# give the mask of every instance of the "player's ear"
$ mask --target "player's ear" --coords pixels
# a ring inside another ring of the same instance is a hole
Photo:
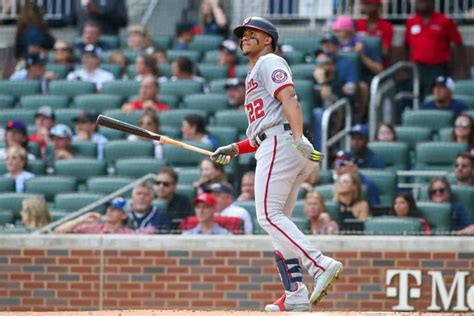
[[[272,42],[272,37],[268,35],[266,37],[265,35],[264,44],[269,45],[273,45],[271,44]]]

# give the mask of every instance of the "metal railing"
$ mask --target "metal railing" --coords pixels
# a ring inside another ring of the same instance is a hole
[[[350,139],[346,137],[350,130],[352,126],[352,111],[351,107],[350,102],[347,98],[342,98],[324,110],[322,117],[321,124],[322,135],[321,144],[321,149],[325,157],[322,162],[322,170],[327,170],[328,166],[328,159],[329,147],[335,144],[344,140],[344,150],[349,150],[350,146]],[[339,131],[331,137],[329,137],[330,129],[330,121],[333,114],[337,111],[343,109],[345,113],[344,125],[343,129]]]
[[[115,191],[103,197],[95,202],[84,207],[56,221],[49,224],[32,233],[35,234],[51,233],[57,227],[62,224],[86,213],[91,211],[104,204],[108,201],[122,194],[131,190],[136,185],[142,182],[148,181],[154,179],[155,174],[149,173],[142,177]]]
[[[405,98],[413,99],[413,109],[416,110],[419,106],[419,100],[420,94],[419,90],[420,86],[420,81],[418,69],[414,63],[404,61],[400,61],[393,65],[376,76],[372,80],[370,88],[369,119],[370,142],[374,140],[377,126],[377,123],[381,121],[388,122],[393,122],[395,114],[396,101]],[[412,73],[412,89],[413,89],[412,93],[402,92],[396,93],[396,85],[393,78],[396,73],[404,69],[409,69]],[[380,121],[381,116],[385,116],[381,119]],[[381,113],[383,108],[383,113]]]

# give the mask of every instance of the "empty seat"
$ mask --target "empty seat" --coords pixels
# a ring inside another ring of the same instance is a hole
[[[181,57],[185,57],[192,61],[194,63],[198,63],[200,58],[201,53],[199,51],[191,50],[168,50],[167,49],[166,54],[170,63],[172,63],[176,58]]]
[[[246,65],[237,65],[235,68],[235,77],[240,78],[245,78],[247,76],[248,72],[248,66]]]
[[[35,157],[40,158],[41,156],[40,149],[40,145],[38,143],[34,142],[28,142],[27,149],[28,153],[30,153],[34,155]]]
[[[74,157],[79,158],[96,158],[97,156],[97,145],[95,142],[89,141],[73,141],[71,145],[71,150],[74,155]]]
[[[209,84],[209,89],[211,93],[226,93],[226,91],[227,91],[225,87],[227,83],[227,79],[219,79],[217,80],[212,80]]]
[[[116,95],[124,97],[130,97],[128,96],[138,95],[139,91],[140,83],[134,80],[119,80],[115,81],[104,82],[101,93],[108,94]]]
[[[129,158],[127,159],[118,159],[115,164],[116,174],[118,176],[134,178],[138,178],[143,176],[149,173],[156,174],[160,168],[166,165],[166,160],[159,160],[152,158]]]
[[[45,174],[45,168],[46,168],[44,160],[36,159],[34,160],[29,160],[26,166],[25,170],[29,171],[35,174],[36,176]]]
[[[330,216],[332,220],[333,220],[340,225],[342,221],[341,214],[341,213],[339,210],[338,203],[337,203],[333,201],[325,199],[325,205],[326,211]]]
[[[310,223],[308,219],[307,218],[295,217],[297,218],[293,218],[292,221],[299,229],[299,230],[305,234],[309,234],[310,232]]]
[[[80,81],[74,80],[54,80],[49,83],[48,89],[50,94],[60,95],[64,95],[69,97],[73,97],[78,95],[96,93],[96,85],[91,82]]]
[[[298,218],[302,218],[307,219],[307,217],[305,213],[304,208],[305,201],[303,200],[297,200],[294,207],[292,211],[292,219]]]
[[[2,226],[6,224],[14,224],[14,215],[13,211],[5,209],[0,209],[0,226]]]
[[[195,152],[179,147],[171,145],[163,144],[163,153],[164,157],[169,164],[174,167],[195,167],[199,165],[199,164],[205,156],[199,153]],[[205,144],[201,142],[185,142],[187,143],[200,148],[212,151],[212,146],[209,144]]]
[[[385,164],[385,169],[393,171],[400,170],[407,170],[409,165],[408,145],[403,142],[370,142],[367,146],[382,158]]]
[[[196,191],[193,185],[191,184],[178,184],[176,188],[176,193],[186,196],[190,201],[194,200],[194,199],[196,195]]]
[[[131,124],[136,125],[139,121],[140,116],[143,114],[143,110],[136,110],[132,112],[129,114],[124,112],[120,109],[110,109],[112,110],[107,110],[103,112],[103,114],[114,118]]]
[[[76,211],[97,201],[103,197],[103,194],[93,193],[79,193],[63,193],[57,194],[54,200],[54,204],[55,208],[62,209],[68,212],[72,212]],[[105,208],[104,204],[96,208],[97,211],[103,211]]]
[[[195,35],[192,40],[189,44],[189,49],[192,50],[197,51],[202,53],[205,52],[218,49],[224,38],[223,36],[217,35],[199,34],[201,35]]]
[[[45,105],[50,106],[53,110],[63,108],[69,107],[69,97],[64,95],[43,95],[34,95],[24,96],[20,98],[20,103],[21,107],[25,109],[36,110],[40,107]]]
[[[92,112],[100,113],[106,110],[111,109],[119,109],[122,104],[122,98],[120,95],[104,94],[86,94],[84,95],[79,95],[74,98],[73,107]]]
[[[92,177],[87,180],[87,191],[94,193],[109,194],[131,183],[134,179],[127,177]]]
[[[162,50],[166,50],[171,47],[171,40],[170,36],[166,35],[156,35],[154,36],[153,37],[153,42],[154,46],[161,49]]]
[[[164,94],[170,94],[175,95],[179,97],[184,97],[185,95],[203,93],[203,83],[191,80],[177,80],[175,81],[167,81],[160,84],[160,92]]]
[[[0,80],[0,94],[5,95],[9,95],[18,98],[28,95],[40,94],[41,92],[40,86],[40,82],[36,80],[17,80],[13,81],[7,80]]]
[[[46,66],[46,70],[49,71],[53,72],[57,75],[56,79],[64,79],[66,78],[68,73],[70,72],[71,68],[68,66],[61,64],[48,63]]]
[[[71,192],[76,191],[77,183],[76,185],[76,180],[74,177],[66,176],[41,176],[30,179],[25,182],[25,193],[38,194],[42,194],[48,202],[52,202],[56,194],[64,192]]]
[[[453,130],[454,129],[450,127],[446,127],[439,130],[438,135],[439,140],[443,142],[447,142],[451,141],[451,137]]]
[[[13,96],[7,95],[0,95],[0,109],[5,109],[12,108],[15,104],[15,99]]]
[[[213,113],[220,110],[224,110],[228,108],[228,100],[226,94],[191,94],[193,95],[188,95],[184,97],[183,102],[183,107],[189,109],[196,109],[205,111],[208,113]]]
[[[474,95],[474,80],[470,79],[472,80],[462,80],[456,81],[454,91],[455,94],[472,95]]]
[[[407,126],[426,127],[432,130],[437,130],[443,127],[451,127],[453,122],[454,115],[452,111],[438,110],[418,110],[414,111],[405,111],[402,116],[402,125]]]
[[[303,63],[305,58],[305,54],[301,51],[296,50],[294,51],[283,52],[283,57],[287,62],[290,65],[299,64]]]
[[[326,201],[331,201],[334,193],[334,184],[328,184],[326,185],[321,185],[317,186],[314,190],[315,192],[319,192],[323,197]]]
[[[206,64],[200,64],[198,67],[200,75],[205,79],[208,81],[219,79],[227,78],[229,73],[229,69],[226,65]]]
[[[454,199],[463,205],[465,209],[469,212],[470,212],[471,218],[472,219],[474,219],[474,187],[472,186],[456,185],[452,185],[451,188]]]
[[[50,209],[49,212],[51,216],[51,218],[53,222],[58,220],[68,215],[70,213],[68,212],[63,210],[55,209]]]
[[[237,129],[233,127],[217,126],[211,126],[207,127],[207,129],[210,134],[216,138],[218,143],[222,145],[226,145],[234,142],[238,140],[238,131]]]
[[[312,104],[315,104],[316,100],[316,95],[314,90],[313,83],[311,80],[304,80],[298,79],[300,80],[294,80],[294,85],[296,93],[301,101],[306,101]]]
[[[310,36],[292,36],[285,38],[283,41],[284,44],[292,46],[295,50],[303,52],[305,54],[314,54],[315,51],[319,49],[320,45],[320,37]]]
[[[192,114],[196,114],[200,115],[205,118],[206,118],[206,112],[202,110],[190,109],[177,109],[175,110],[166,111],[159,113],[159,117],[161,124],[164,124],[174,126],[178,126],[180,127],[183,120],[186,115]]]
[[[361,169],[360,173],[374,181],[379,191],[379,195],[381,204],[387,205],[391,205],[396,192],[397,184],[396,176],[395,171],[366,169]]]
[[[184,168],[178,171],[178,183],[181,184],[191,185],[200,178],[200,170],[197,168],[192,168],[188,169]]]
[[[56,123],[60,124],[59,123],[67,125],[73,129],[74,131],[74,125],[73,119],[78,116],[81,112],[83,110],[77,109],[58,109],[55,111],[56,119]]]
[[[152,142],[144,142],[121,140],[114,140],[106,143],[104,147],[104,160],[108,163],[114,162],[119,159],[137,157],[154,157],[154,146]]]
[[[451,230],[452,225],[451,220],[451,211],[450,204],[446,203],[422,202],[417,202],[417,206],[422,215],[428,222],[430,226],[432,233],[436,235],[448,234]]]
[[[161,125],[160,128],[159,133],[162,135],[164,135],[174,139],[180,138],[180,132],[181,134],[180,125],[179,127],[170,125]]]
[[[60,160],[56,161],[54,169],[56,175],[67,176],[71,176],[76,178],[79,182],[84,183],[89,177],[106,175],[106,165],[104,161],[90,158],[73,158],[75,159]]]
[[[10,178],[2,177],[0,177],[0,192],[15,192],[15,180]],[[0,207],[1,209],[1,205]]]
[[[430,141],[432,133],[431,129],[426,127],[404,126],[398,126],[395,128],[396,132],[398,141],[408,144],[409,149],[415,149],[417,143]]]
[[[11,210],[13,212],[15,220],[20,218],[20,212],[22,208],[22,201],[26,198],[38,196],[37,194],[19,193],[0,193],[0,208],[3,209]]]
[[[99,126],[98,131],[99,133],[103,135],[109,140],[116,140],[125,139],[127,134],[124,133],[124,132],[113,129],[103,126]]]
[[[293,79],[302,79],[313,80],[313,73],[315,69],[315,65],[313,64],[294,64],[291,66],[292,76],[293,74]]]
[[[219,61],[220,51],[221,50],[209,50],[211,51],[207,51],[204,53],[204,57],[202,58],[202,62],[204,63],[215,64]]]
[[[364,233],[367,235],[419,235],[423,234],[423,228],[421,222],[415,218],[403,218],[392,216],[380,216],[366,219],[364,223]]]
[[[172,74],[171,64],[159,64],[159,71],[163,77],[164,76],[169,78],[173,75]]]
[[[176,95],[168,94],[162,94],[160,93],[158,97],[159,101],[163,103],[168,105],[173,108],[177,108],[179,103],[179,99]]]
[[[220,126],[233,127],[237,129],[239,133],[245,133],[248,126],[248,121],[246,112],[241,110],[223,110],[215,113],[215,117],[214,126]]]
[[[26,125],[34,124],[35,119],[34,114],[35,116],[35,111],[26,109],[17,108],[14,108],[10,109],[3,109],[1,110],[0,119],[0,126],[4,127],[4,126],[8,121],[17,120],[21,121]]]
[[[455,161],[457,154],[467,150],[468,148],[467,144],[458,143],[450,142],[428,142],[417,144],[416,149],[416,169],[427,170],[445,170],[449,171],[453,169]]]
[[[121,51],[124,55],[126,59],[129,64],[133,64],[135,63],[137,58],[142,54],[142,52],[130,50],[129,49],[125,49]]]

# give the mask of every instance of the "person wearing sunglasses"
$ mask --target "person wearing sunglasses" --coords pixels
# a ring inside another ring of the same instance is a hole
[[[441,178],[437,177],[432,180],[428,188],[428,194],[432,202],[439,203],[451,203],[451,225],[456,234],[474,234],[474,224],[471,219],[469,214],[463,206],[463,205],[455,201],[453,201],[451,188],[448,182],[445,178]]]
[[[453,130],[451,136],[451,140],[458,143],[463,143],[468,144],[470,154],[474,156],[474,119],[466,114],[462,114],[457,116],[454,123]]]
[[[459,153],[456,158],[455,170],[456,184],[463,186],[474,186],[474,157],[468,151],[463,153]]]

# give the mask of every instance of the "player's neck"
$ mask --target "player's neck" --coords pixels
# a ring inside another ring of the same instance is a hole
[[[259,58],[267,54],[272,53],[273,53],[272,49],[270,47],[266,47],[264,48],[258,52],[257,52],[254,54],[250,55],[250,54],[246,56],[248,58],[249,62],[249,67],[252,68],[254,67],[257,62]]]

